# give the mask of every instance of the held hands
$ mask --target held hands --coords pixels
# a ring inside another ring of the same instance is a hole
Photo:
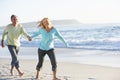
[[[28,41],[32,41],[31,37],[29,36],[27,36],[28,40]]]

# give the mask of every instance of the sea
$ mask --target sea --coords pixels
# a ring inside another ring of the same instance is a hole
[[[68,44],[67,50],[65,52],[67,53],[68,50],[68,54],[59,53],[56,53],[56,57],[57,56],[59,61],[65,61],[69,62],[78,63],[90,64],[99,65],[115,67],[120,67],[120,25],[118,24],[75,24],[71,25],[54,25],[61,34]],[[21,47],[38,47],[39,42],[41,38],[41,36],[39,36],[35,38],[30,42],[28,42],[24,36],[21,36]],[[27,31],[29,35],[31,35],[38,31],[39,28],[35,25],[29,25],[29,23],[26,25],[24,25],[25,30]],[[54,41],[55,45],[55,48],[65,48],[65,46],[56,36]],[[33,58],[38,55],[36,54],[34,57],[33,54],[27,54],[27,55],[27,59],[28,57],[32,59]],[[0,27],[0,37],[2,37],[2,34],[5,27]],[[0,53],[0,57],[6,57],[10,55],[8,54],[3,54],[5,53],[1,54]],[[26,54],[22,54],[21,56],[25,56]],[[74,53],[71,53],[70,50],[73,52]],[[83,53],[81,52],[79,51],[83,51]],[[46,59],[48,59],[47,57]],[[70,54],[69,53],[70,51]]]

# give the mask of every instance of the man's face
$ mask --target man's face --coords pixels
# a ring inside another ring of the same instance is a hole
[[[16,24],[18,21],[17,17],[15,15],[14,18],[13,16],[11,20],[12,24]]]

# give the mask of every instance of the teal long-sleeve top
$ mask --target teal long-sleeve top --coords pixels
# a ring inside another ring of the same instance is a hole
[[[56,28],[53,27],[50,32],[47,32],[46,29],[42,28],[40,28],[38,32],[34,33],[31,37],[31,39],[39,35],[43,36],[42,37],[39,44],[39,48],[42,50],[49,50],[54,48],[54,37],[57,36],[58,38],[59,39],[64,43],[67,48],[67,44],[64,39]]]

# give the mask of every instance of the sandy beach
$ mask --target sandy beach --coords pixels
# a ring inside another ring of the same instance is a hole
[[[58,66],[57,70],[57,74],[58,78],[60,78],[62,80],[120,80],[120,67],[111,67],[95,65],[85,64],[78,63],[66,62],[57,62]],[[10,73],[10,63],[11,59],[9,58],[0,58],[0,80],[35,80],[36,69],[37,59],[21,59],[21,58],[19,59],[20,63],[20,68],[24,73],[25,74],[21,77],[19,77],[16,70],[14,68],[14,76],[11,76]],[[45,60],[43,65],[43,69],[42,67],[39,80],[50,80],[54,79],[52,77],[51,65],[49,60]],[[22,52],[26,52],[26,48],[25,50],[23,47]],[[6,52],[4,50],[4,48],[2,52]],[[82,50],[81,52],[83,52]],[[34,53],[34,50],[33,51]]]

